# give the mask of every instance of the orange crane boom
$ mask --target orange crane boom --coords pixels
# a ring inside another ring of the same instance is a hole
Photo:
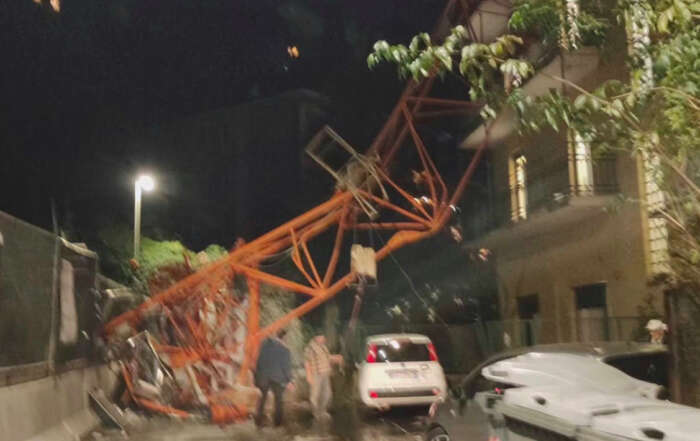
[[[216,291],[230,283],[237,276],[245,276],[248,285],[247,331],[243,364],[238,375],[243,376],[253,365],[260,342],[268,336],[332,298],[355,280],[357,276],[353,271],[338,275],[338,263],[347,234],[357,229],[379,229],[393,231],[391,237],[374,255],[379,262],[395,250],[435,235],[446,226],[453,211],[468,185],[486,148],[486,141],[477,149],[457,185],[450,191],[436,167],[415,126],[416,120],[479,111],[482,106],[478,103],[429,97],[435,78],[431,77],[420,82],[412,82],[407,85],[387,121],[369,149],[368,155],[378,159],[376,172],[381,185],[391,189],[397,200],[391,201],[377,195],[372,188],[338,191],[327,201],[257,238],[235,249],[226,257],[210,264],[154,296],[137,308],[117,317],[105,325],[104,332],[108,337],[125,324],[135,327],[148,311],[161,305],[172,306],[192,295]],[[390,166],[401,149],[409,149],[411,143],[417,154],[428,189],[431,203],[427,205],[421,203],[419,196],[399,186],[390,176]],[[307,300],[276,321],[260,328],[260,282],[306,296]],[[456,24],[466,24],[474,40],[478,40],[468,22],[479,1],[449,0],[439,22],[435,37],[439,37]],[[300,283],[260,269],[258,265],[274,254],[291,247],[293,261],[306,283]],[[313,257],[307,246],[313,239],[332,228],[336,228],[333,251],[323,266]],[[381,218],[364,220],[357,201],[358,196],[376,206],[382,214],[390,212],[393,220],[382,222]]]

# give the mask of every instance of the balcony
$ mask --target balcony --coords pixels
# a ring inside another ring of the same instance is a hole
[[[589,151],[576,151],[572,148],[568,152],[562,148],[547,156],[546,160],[530,160],[523,164],[518,165],[518,161],[522,162],[521,157],[512,158],[508,183],[492,193],[490,214],[466,220],[467,235],[480,238],[476,241],[481,246],[496,248],[515,239],[520,239],[567,227],[603,212],[603,208],[613,203],[618,189],[615,156],[607,156],[592,158]]]

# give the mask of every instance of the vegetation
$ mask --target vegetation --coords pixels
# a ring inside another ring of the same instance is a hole
[[[518,0],[509,22],[510,33],[490,43],[472,41],[466,28],[457,25],[441,43],[433,42],[427,34],[416,35],[408,46],[378,41],[368,59],[370,69],[382,61],[397,64],[399,77],[417,80],[434,75],[455,74],[468,80],[471,99],[485,103],[480,115],[488,125],[507,105],[518,113],[521,131],[539,131],[546,127],[575,132],[596,151],[614,150],[641,157],[659,188],[660,198],[643,201],[651,217],[668,227],[670,234],[671,269],[664,279],[673,286],[700,286],[700,132],[700,0],[602,0],[598,1],[568,0]],[[528,96],[522,87],[542,64],[558,53],[575,52],[585,46],[595,46],[603,50],[612,49],[618,59],[624,53],[629,73],[627,77],[608,81],[591,90],[555,75],[549,76],[564,86],[565,92],[553,91],[543,96]],[[525,47],[534,43],[541,43],[545,54],[537,60],[525,59]]]
[[[97,251],[100,256],[102,270],[109,276],[131,287],[140,293],[148,295],[165,288],[205,264],[219,259],[228,254],[227,250],[221,246],[214,244],[209,246],[199,253],[191,250],[177,240],[158,240],[147,237],[142,237],[141,244],[141,255],[138,263],[132,261],[133,253],[133,238],[131,229],[124,225],[116,224],[100,230],[91,245]]]

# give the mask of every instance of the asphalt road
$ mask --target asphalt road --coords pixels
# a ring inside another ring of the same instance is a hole
[[[337,412],[330,421],[318,423],[308,418],[296,418],[281,428],[264,427],[258,430],[251,421],[223,427],[207,424],[184,423],[179,421],[156,419],[147,421],[142,428],[127,435],[113,430],[103,430],[92,434],[84,439],[91,441],[118,441],[122,440],[135,441],[275,441],[422,441],[419,421],[422,411],[402,409],[383,414],[358,415],[356,411],[348,412]]]

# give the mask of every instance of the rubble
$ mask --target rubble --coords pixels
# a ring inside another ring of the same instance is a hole
[[[157,303],[141,314],[140,320],[123,323],[106,337],[110,357],[118,361],[126,390],[120,400],[122,405],[134,404],[143,410],[177,419],[208,421],[217,424],[226,424],[246,419],[260,398],[260,391],[252,385],[252,372],[239,372],[243,361],[246,336],[246,320],[247,300],[241,301],[232,289],[210,290],[186,297],[176,304],[168,305]],[[119,418],[115,418],[120,426],[126,425]]]

